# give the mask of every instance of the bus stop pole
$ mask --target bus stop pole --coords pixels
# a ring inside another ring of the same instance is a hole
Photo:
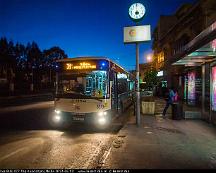
[[[136,43],[136,86],[137,84],[136,89],[136,106],[135,104],[136,108],[136,123],[139,128],[140,124],[140,96],[139,81],[139,43]]]

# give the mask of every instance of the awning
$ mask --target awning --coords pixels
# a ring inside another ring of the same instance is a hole
[[[176,65],[193,66],[199,66],[207,62],[211,62],[215,60],[216,60],[216,20],[212,25],[207,28],[202,32],[186,45],[183,48],[181,52],[175,55],[175,57],[171,58],[170,61],[172,65]]]

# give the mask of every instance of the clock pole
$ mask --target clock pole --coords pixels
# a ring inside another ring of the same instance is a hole
[[[140,117],[141,119],[140,114],[140,94],[139,79],[139,44],[140,43],[136,42],[136,105],[133,106],[136,106],[136,122],[137,126],[140,126],[140,121],[141,123]]]
[[[140,94],[139,75],[139,43],[141,42],[150,41],[151,39],[150,29],[150,25],[148,25],[138,26],[138,22],[140,22],[143,18],[145,14],[146,10],[144,5],[140,3],[133,3],[129,8],[129,15],[131,19],[135,22],[136,22],[136,26],[129,27],[125,27],[124,30],[124,43],[135,43],[136,45],[136,105],[134,105],[134,107],[136,110],[136,123],[138,127],[139,127],[141,123],[140,108]],[[142,34],[145,33],[147,34]],[[135,29],[135,33],[134,31]]]

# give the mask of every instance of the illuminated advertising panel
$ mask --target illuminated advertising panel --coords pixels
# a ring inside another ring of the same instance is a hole
[[[195,101],[196,97],[195,88],[195,79],[196,75],[195,77],[195,72],[189,72],[188,75],[188,101],[191,102]]]
[[[211,44],[211,46],[214,52],[216,52],[216,39],[214,39]]]
[[[157,74],[158,77],[163,76],[163,71],[159,71]]]
[[[150,25],[143,25],[141,26],[136,26],[128,27],[124,27],[124,43],[132,43],[141,42],[150,41],[151,39],[151,32]]]
[[[212,92],[211,94],[212,98],[211,96],[212,100],[212,110],[216,111],[216,66],[214,67],[212,67]]]
[[[122,73],[118,73],[117,75],[117,79],[127,79],[127,75]]]
[[[187,76],[184,76],[184,100],[188,99],[187,98],[187,87],[188,81]]]

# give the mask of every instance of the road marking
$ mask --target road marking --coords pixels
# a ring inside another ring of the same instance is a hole
[[[25,147],[23,148],[21,148],[15,151],[8,154],[7,155],[0,158],[0,162],[18,153],[24,150],[25,149],[27,148]]]
[[[108,157],[111,151],[112,147],[111,146],[107,152],[106,150],[102,157],[100,161],[99,162],[99,163],[101,166],[105,164],[106,160]]]

